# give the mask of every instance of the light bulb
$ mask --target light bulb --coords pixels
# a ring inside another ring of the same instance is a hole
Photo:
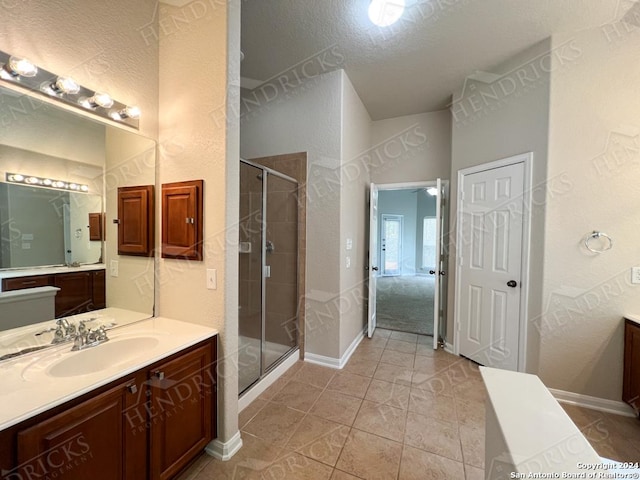
[[[37,184],[39,183],[39,179],[36,177],[30,177],[26,179],[26,182],[30,184]]]
[[[53,180],[48,179],[44,179],[43,182],[44,185],[51,186],[53,182],[51,181]]]
[[[80,86],[73,78],[69,77],[58,77],[55,83],[55,88],[62,93],[71,94],[76,94],[80,91]]]
[[[405,8],[405,0],[372,0],[369,7],[368,12],[370,20],[376,25],[382,27],[386,27],[391,25],[399,20],[403,13]]]
[[[110,108],[114,102],[112,98],[108,94],[104,93],[100,93],[96,92],[93,97],[90,98],[89,101],[91,103],[104,108]]]
[[[141,113],[139,107],[135,106],[126,106],[124,110],[125,115],[130,118],[134,119],[138,119],[140,117]]]
[[[89,188],[87,185],[81,185],[80,188],[83,192],[88,192]]]
[[[11,180],[19,182],[21,182],[24,180],[24,176],[19,174],[15,174],[11,176]]]
[[[20,75],[26,77],[34,77],[37,73],[38,70],[36,65],[24,58],[11,56],[9,60],[9,64],[8,65],[11,72],[14,76]]]

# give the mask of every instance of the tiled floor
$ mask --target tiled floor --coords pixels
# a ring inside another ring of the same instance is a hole
[[[364,339],[345,368],[339,371],[303,362],[299,362],[240,414],[240,423],[244,446],[229,462],[221,462],[203,454],[179,480],[262,479],[266,480],[365,479],[443,479],[480,480],[484,478],[484,443],[485,391],[478,369],[473,363],[442,351],[434,352],[429,345],[432,338],[378,329],[373,339]],[[601,455],[620,460],[640,460],[640,425],[634,420],[573,407],[565,408]]]

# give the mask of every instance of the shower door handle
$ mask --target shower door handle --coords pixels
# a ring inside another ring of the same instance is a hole
[[[266,278],[270,278],[271,274],[271,267],[269,266],[265,266],[264,269],[264,277]]]

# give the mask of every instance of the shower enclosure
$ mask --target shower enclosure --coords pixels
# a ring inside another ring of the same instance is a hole
[[[243,160],[240,166],[239,282],[239,392],[243,393],[297,348],[298,344],[298,184],[294,179],[268,168]]]

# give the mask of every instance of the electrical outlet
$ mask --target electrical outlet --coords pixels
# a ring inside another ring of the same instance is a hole
[[[214,290],[218,289],[217,288],[217,270],[215,269],[207,269],[206,272],[207,277],[206,278],[207,289]]]
[[[634,284],[640,284],[640,267],[632,267],[631,272],[632,273],[631,278],[631,283]]]
[[[111,260],[110,263],[110,275],[113,277],[118,277],[119,262],[116,260]]]

